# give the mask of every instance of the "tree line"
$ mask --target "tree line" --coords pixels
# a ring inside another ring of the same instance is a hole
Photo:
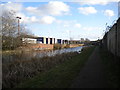
[[[21,24],[23,23],[18,23],[18,18],[15,18],[18,16],[15,16],[16,14],[14,11],[2,10],[2,15],[0,16],[1,22],[2,20],[0,27],[1,28],[0,31],[0,36],[2,39],[2,50],[13,50],[22,45],[22,40],[21,40],[22,38],[27,36],[31,36],[32,34],[32,33],[24,27],[27,25]],[[19,36],[18,33],[18,27],[19,29]],[[19,28],[18,25],[19,24]]]

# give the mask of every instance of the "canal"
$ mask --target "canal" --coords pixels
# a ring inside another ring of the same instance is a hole
[[[80,52],[83,47],[84,46],[79,46],[81,47],[68,48],[56,50],[46,51],[26,51],[19,53],[3,53],[2,56],[2,62],[3,64],[13,62],[17,60],[31,60],[33,58],[39,58],[47,56],[53,56],[57,54],[59,54],[71,52]]]

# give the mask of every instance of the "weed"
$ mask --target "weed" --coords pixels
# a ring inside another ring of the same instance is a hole
[[[17,60],[11,63],[7,64],[3,64],[2,68],[3,73],[2,76],[3,74],[2,82],[3,88],[12,88],[23,81],[27,79],[29,79],[33,77],[39,73],[44,72],[58,65],[59,64],[63,63],[65,61],[70,59],[74,56],[78,54],[77,52],[70,52],[68,53],[58,54],[54,56],[48,57],[50,56],[48,56],[41,58],[33,58],[30,60]]]

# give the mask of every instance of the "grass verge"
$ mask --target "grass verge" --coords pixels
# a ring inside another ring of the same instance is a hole
[[[70,52],[68,53],[57,54],[54,56],[50,56],[50,57],[48,56],[40,58],[34,57],[30,60],[20,60],[16,58],[16,60],[9,63],[6,63],[2,64],[2,72],[3,70],[2,75],[3,75],[2,80],[2,87],[5,88],[12,88],[19,84],[20,83],[24,80],[24,81],[30,79],[39,74],[43,72],[45,72],[49,70],[54,67],[59,66],[57,65],[64,63],[67,59],[67,61],[71,59],[74,55],[75,56],[79,54],[76,52]]]
[[[102,63],[103,62],[106,74],[108,84],[110,88],[120,88],[120,69],[119,71],[120,67],[120,60],[114,56],[114,55],[110,53],[106,50],[100,48],[100,55],[102,59]]]
[[[62,64],[58,65],[57,67],[53,68],[46,72],[44,72],[38,75],[30,80],[28,80],[18,85],[16,88],[69,88],[72,83],[72,80],[77,76],[80,71],[80,70],[84,65],[88,58],[91,54],[93,51],[95,47],[86,47],[82,52],[82,53],[72,57],[70,60],[66,61]]]

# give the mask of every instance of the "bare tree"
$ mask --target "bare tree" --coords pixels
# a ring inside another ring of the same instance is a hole
[[[84,38],[82,38],[80,39],[81,43],[84,43]]]
[[[5,48],[8,49],[12,49],[10,48],[14,45],[12,45],[13,41],[12,43],[13,39],[13,38],[16,34],[16,30],[17,28],[16,19],[14,17],[14,12],[5,10],[2,12],[1,21],[2,19],[2,27],[1,31],[2,37],[2,46],[5,50]]]
[[[17,23],[16,18],[14,16],[15,13],[12,11],[6,11],[8,10],[2,12],[2,14],[1,19],[2,17],[2,36],[15,36],[16,35]]]
[[[89,42],[91,41],[87,38],[86,37],[85,42]]]
[[[0,30],[0,34],[2,37],[2,47],[3,51],[5,49],[14,49],[22,45],[22,37],[27,36],[25,35],[31,34],[28,30],[26,33],[25,26],[26,25],[20,24],[20,33],[18,37],[18,23],[16,18],[15,13],[14,11],[9,11],[5,10],[2,12],[2,16],[1,14],[0,18],[2,22],[2,29]]]

